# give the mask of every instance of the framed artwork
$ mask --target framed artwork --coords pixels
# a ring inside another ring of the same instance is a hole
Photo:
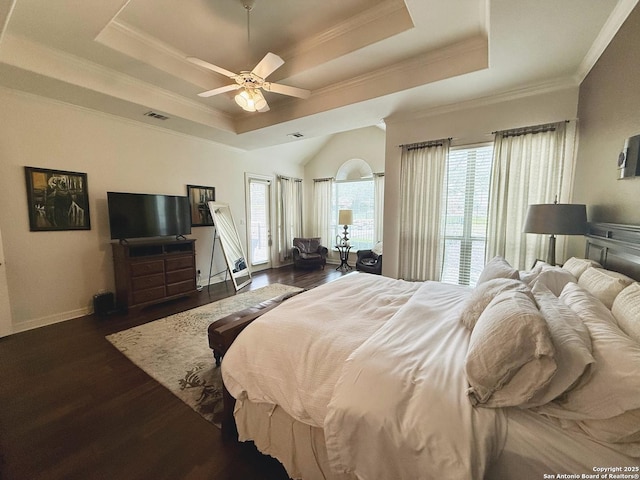
[[[86,173],[81,173],[24,166],[25,170],[30,230],[35,231],[80,230],[90,230],[90,221],[89,202]]]
[[[215,188],[213,187],[193,185],[187,185],[187,189],[190,206],[191,218],[192,227],[203,226],[213,226],[214,224],[208,207],[207,202],[211,201],[215,201]]]

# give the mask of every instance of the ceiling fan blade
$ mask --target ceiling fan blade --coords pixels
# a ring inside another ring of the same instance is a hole
[[[238,84],[230,84],[232,85],[228,85],[207,91],[198,94],[198,96],[203,97],[209,97],[223,93],[229,91],[240,89],[242,87]]]
[[[311,95],[311,91],[295,87],[274,83],[266,82],[262,85],[262,88],[268,91],[280,94],[306,99]]]
[[[192,63],[226,76],[230,78],[234,78],[238,75],[221,67],[219,67],[210,63],[195,57],[186,57],[187,60]]]
[[[255,67],[251,72],[253,74],[263,79],[264,79],[272,73],[277,69],[284,64],[284,60],[276,54],[269,52],[263,58]]]

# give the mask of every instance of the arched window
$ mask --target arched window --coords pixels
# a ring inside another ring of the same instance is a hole
[[[376,206],[373,170],[365,160],[355,158],[347,161],[338,169],[333,187],[332,214],[332,224],[336,236],[342,236],[345,226],[338,224],[338,210],[353,210],[353,224],[348,226],[349,238],[353,251],[372,248],[379,239],[375,238]]]

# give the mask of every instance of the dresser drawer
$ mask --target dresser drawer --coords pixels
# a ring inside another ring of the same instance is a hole
[[[195,279],[191,279],[193,280],[189,280],[169,285],[166,286],[167,295],[174,295],[195,290]]]
[[[129,309],[136,311],[150,305],[192,294],[197,293],[196,282],[195,240],[185,239],[181,240],[168,238],[160,239],[138,240],[130,242],[111,242],[112,247],[114,266],[115,293],[118,308],[124,310]]]
[[[143,276],[134,277],[132,280],[132,290],[135,291],[142,290],[153,287],[162,286],[165,284],[165,279],[163,273],[156,274]]]
[[[168,258],[165,260],[166,264],[166,272],[177,270],[186,269],[184,268],[194,267],[194,257],[191,255],[180,256],[175,258]]]
[[[147,275],[164,272],[164,261],[160,259],[161,260],[157,260],[142,262],[132,262],[130,265],[131,276],[133,277]]]
[[[143,290],[134,291],[132,295],[134,305],[148,302],[154,300],[160,299],[165,297],[165,286],[160,286],[158,287],[151,288]]]
[[[166,272],[166,283],[171,284],[176,283],[195,278],[195,272],[193,268],[189,268],[185,269]]]

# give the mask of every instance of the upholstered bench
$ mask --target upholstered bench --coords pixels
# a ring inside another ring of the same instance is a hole
[[[208,328],[208,339],[210,348],[213,350],[213,356],[218,367],[222,358],[240,332],[254,320],[279,305],[285,300],[303,291],[301,291],[286,294],[267,300],[249,308],[238,311],[212,322]],[[222,429],[223,437],[227,439],[233,439],[237,438],[237,432],[233,415],[235,400],[229,393],[225,387],[223,390],[223,408]]]

